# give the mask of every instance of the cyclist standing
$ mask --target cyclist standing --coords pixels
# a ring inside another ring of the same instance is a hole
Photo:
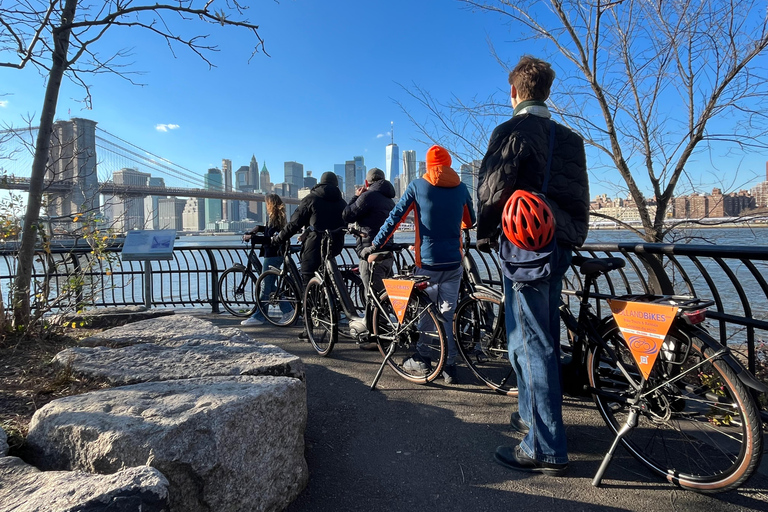
[[[257,226],[248,235],[253,243],[258,233],[263,233],[264,241],[260,249],[259,256],[263,258],[262,267],[265,271],[270,267],[281,268],[283,259],[279,252],[280,246],[272,245],[271,238],[278,233],[286,224],[285,204],[277,194],[268,194],[265,198],[267,221],[265,226]],[[267,322],[259,309],[252,316],[242,321],[240,325],[259,325]],[[269,282],[265,282],[260,301],[265,301],[275,286],[275,276],[268,276]],[[291,313],[289,304],[281,302],[280,306],[284,315]]]
[[[411,182],[373,241],[371,248],[365,249],[362,254],[366,256],[375,250],[383,247],[393,235],[399,225],[408,215],[413,214],[416,227],[415,254],[416,269],[414,274],[430,276],[430,286],[425,290],[441,312],[447,340],[448,352],[443,377],[448,385],[457,383],[455,360],[458,352],[453,335],[453,315],[457,304],[462,273],[462,227],[470,228],[475,223],[475,214],[471,197],[467,188],[458,175],[450,166],[452,161],[449,152],[443,147],[435,145],[428,149],[426,160],[426,172],[424,176]],[[415,354],[405,361],[403,366],[408,366],[409,370],[427,372],[431,364],[428,354],[421,351],[424,347],[419,343]],[[419,328],[421,336],[435,328],[427,316],[420,319]]]
[[[560,375],[559,339],[560,331],[558,310],[563,277],[571,260],[572,248],[583,244],[588,228],[589,191],[584,144],[581,137],[566,127],[553,122],[546,103],[555,74],[548,62],[524,55],[509,75],[514,116],[494,129],[479,174],[479,210],[477,232],[477,248],[488,253],[492,247],[499,246],[503,272],[506,327],[510,360],[518,378],[518,412],[511,415],[511,427],[526,436],[518,446],[500,446],[494,455],[497,462],[513,470],[559,475],[564,474],[568,463],[566,437],[562,416],[562,395]],[[544,192],[556,222],[548,275],[529,280],[514,273],[514,247],[506,236],[499,237],[499,227],[509,198],[517,191]]]
[[[302,228],[309,228],[309,232],[304,240],[300,260],[300,269],[304,288],[321,264],[321,236],[318,232],[326,230],[333,230],[346,226],[341,215],[347,205],[338,187],[338,180],[334,172],[324,172],[321,177],[320,181],[301,202],[288,223],[272,240],[273,245],[280,246]],[[340,254],[343,248],[343,232],[334,233],[332,251],[334,256]],[[299,336],[300,339],[309,339],[305,329]]]

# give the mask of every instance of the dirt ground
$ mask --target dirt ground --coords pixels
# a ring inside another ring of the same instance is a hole
[[[8,338],[0,341],[0,425],[7,434],[11,455],[21,455],[24,440],[32,417],[36,410],[55,399],[80,393],[108,386],[104,383],[74,376],[70,369],[52,364],[53,357],[62,350],[76,345],[78,340],[94,332],[81,329],[66,329],[42,339]]]

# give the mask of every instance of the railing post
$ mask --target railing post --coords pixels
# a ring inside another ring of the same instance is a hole
[[[206,249],[210,262],[211,270],[211,286],[212,292],[211,305],[213,313],[220,313],[219,305],[218,286],[218,270],[216,261],[212,250]]]
[[[152,303],[153,286],[152,285],[152,268],[150,260],[144,260],[144,286],[145,306],[147,309],[151,309]]]

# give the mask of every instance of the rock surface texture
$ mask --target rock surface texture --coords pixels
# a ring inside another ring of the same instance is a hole
[[[304,489],[309,475],[304,455],[304,434],[307,418],[306,390],[302,360],[273,345],[257,343],[238,329],[222,329],[194,317],[180,315],[147,320],[109,330],[87,340],[90,347],[70,348],[58,354],[56,360],[81,375],[104,378],[120,386],[56,400],[37,411],[32,420],[27,440],[32,463],[45,470],[71,470],[112,475],[126,467],[151,466],[168,478],[168,501],[173,512],[265,511],[282,510]]]
[[[168,497],[168,480],[156,469],[146,466],[127,469],[111,475],[97,475],[81,472],[61,471],[43,472],[15,457],[1,457],[0,462],[0,512],[106,512],[164,512],[169,510]]]

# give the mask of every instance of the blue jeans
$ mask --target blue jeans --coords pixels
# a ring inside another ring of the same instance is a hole
[[[424,290],[436,306],[442,318],[441,322],[445,332],[448,350],[446,364],[451,365],[455,364],[455,360],[458,352],[453,334],[453,319],[458,300],[463,269],[460,267],[454,270],[442,271],[424,269],[416,267],[414,275],[426,275],[430,277],[429,286]],[[416,349],[423,358],[430,358],[429,350],[422,342],[423,333],[436,330],[434,323],[428,315],[423,315],[419,320],[418,328],[421,335]]]
[[[572,250],[557,247],[551,273],[548,278],[526,283],[517,283],[504,276],[505,312],[509,357],[518,380],[518,411],[521,418],[531,429],[519,445],[525,454],[537,460],[550,463],[561,464],[568,463],[566,437],[562,414],[562,396],[560,362],[560,322],[558,309],[562,287],[562,279],[572,259]]]
[[[266,301],[271,293],[276,289],[276,280],[277,276],[273,275],[268,275],[263,282],[262,292],[259,298],[260,302]],[[273,266],[279,270],[283,263],[283,257],[279,256],[273,257],[263,257],[262,268],[264,272]],[[280,309],[283,314],[291,312],[293,309],[290,305],[284,301],[280,301],[279,304]],[[258,310],[251,316],[260,320],[265,320],[260,310]]]

